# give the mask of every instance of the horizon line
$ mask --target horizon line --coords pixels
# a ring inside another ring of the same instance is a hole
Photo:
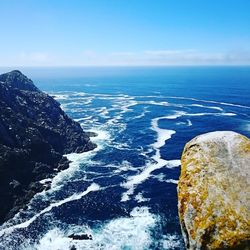
[[[132,68],[141,67],[186,67],[250,67],[250,64],[171,64],[167,65],[168,64],[164,65],[46,65],[48,66],[42,65],[0,65],[0,68],[91,68],[118,67],[116,68],[123,67],[128,67]]]

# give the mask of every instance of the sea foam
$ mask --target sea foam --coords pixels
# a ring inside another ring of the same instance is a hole
[[[162,158],[160,152],[160,148],[164,146],[165,145],[165,141],[170,139],[172,135],[176,133],[174,130],[163,129],[159,128],[158,124],[159,120],[166,119],[175,119],[183,115],[185,113],[183,112],[177,112],[173,115],[172,115],[161,117],[154,118],[151,123],[151,129],[155,131],[157,134],[157,138],[155,142],[151,145],[155,150],[155,154],[151,157],[154,161],[153,163],[149,162],[141,172],[133,176],[129,176],[126,182],[120,185],[128,190],[122,194],[121,201],[124,202],[129,200],[130,196],[134,194],[134,190],[137,185],[140,184],[146,180],[150,177],[152,172],[163,167],[167,167],[169,168],[176,167],[180,165],[180,160],[171,160],[169,161]]]
[[[8,233],[8,234],[12,232],[16,229],[25,228],[29,226],[32,223],[40,216],[51,211],[53,208],[58,207],[66,203],[80,199],[89,193],[95,191],[100,190],[100,186],[95,183],[92,183],[84,192],[80,193],[76,193],[64,199],[57,202],[51,204],[47,207],[28,220],[19,224],[13,226],[8,228],[6,228],[0,231],[0,236],[1,236],[6,233]]]
[[[82,228],[83,232],[92,235],[93,240],[74,241],[66,236],[74,232],[68,232],[58,228],[55,228],[47,232],[33,248],[37,250],[58,249],[70,249],[74,245],[78,249],[93,249],[112,250],[129,249],[138,250],[149,249],[151,242],[152,244],[151,230],[156,226],[157,218],[156,216],[150,213],[148,207],[135,207],[131,212],[129,217],[121,217],[110,221],[100,226],[97,226],[93,228],[90,228],[83,225]]]

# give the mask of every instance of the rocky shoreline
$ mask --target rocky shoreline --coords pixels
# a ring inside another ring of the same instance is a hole
[[[69,161],[63,155],[75,152],[78,153],[85,152],[93,149],[97,146],[89,140],[92,134],[84,132],[79,124],[68,117],[62,110],[59,103],[50,96],[40,90],[34,85],[32,81],[25,76],[17,69],[8,73],[0,75],[0,197],[2,204],[0,208],[0,223],[2,223],[15,215],[20,209],[24,209],[29,200],[37,193],[50,187],[49,182],[40,182],[41,180],[53,177],[56,173],[69,167]]]

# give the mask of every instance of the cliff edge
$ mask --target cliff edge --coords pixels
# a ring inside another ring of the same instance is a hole
[[[68,167],[69,163],[63,154],[75,152],[79,153],[91,150],[95,148],[95,144],[91,142],[89,137],[82,129],[79,124],[68,117],[62,110],[59,103],[51,97],[37,88],[32,81],[25,76],[18,70],[0,75],[0,197],[1,201],[0,212],[0,223],[11,217],[31,199],[37,192],[50,187],[42,185],[39,181],[52,176],[57,172]]]
[[[222,131],[218,132],[212,132],[198,136],[186,144],[181,161],[181,174],[178,186],[178,202],[179,216],[183,234],[187,249],[250,249],[250,140],[246,137],[237,133],[228,131]]]

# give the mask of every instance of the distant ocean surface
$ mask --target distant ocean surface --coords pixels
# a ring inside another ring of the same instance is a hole
[[[24,68],[20,70],[35,82],[39,88],[53,96],[59,102],[66,113],[81,124],[84,130],[96,132],[98,136],[91,139],[99,146],[93,151],[81,154],[71,154],[67,157],[72,161],[70,168],[61,172],[51,180],[51,189],[36,195],[26,209],[0,227],[0,249],[87,249],[117,250],[170,249],[185,249],[179,225],[177,203],[177,185],[180,172],[180,159],[185,143],[200,134],[217,130],[232,130],[250,137],[250,67],[165,67],[155,68],[151,67],[137,68],[122,67],[106,68]],[[92,234],[93,240],[74,241],[66,236],[73,234]],[[9,69],[0,69],[1,73]]]

